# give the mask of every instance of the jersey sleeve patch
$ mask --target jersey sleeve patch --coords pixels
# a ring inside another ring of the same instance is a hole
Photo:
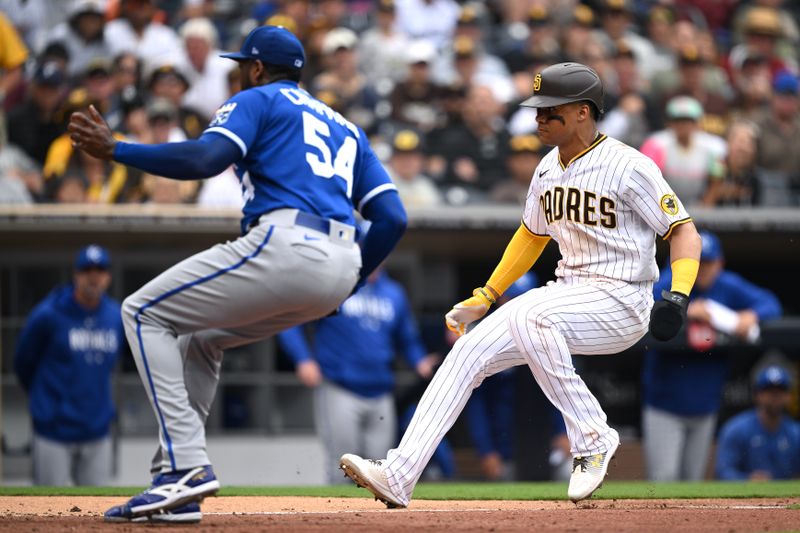
[[[673,194],[666,194],[661,197],[660,202],[660,206],[663,212],[671,216],[676,216],[679,212],[679,205],[675,195]]]
[[[209,125],[211,127],[220,126],[228,122],[231,114],[237,107],[237,102],[228,102],[220,107],[216,112],[214,116]]]

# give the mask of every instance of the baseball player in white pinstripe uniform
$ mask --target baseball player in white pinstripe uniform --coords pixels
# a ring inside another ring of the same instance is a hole
[[[601,406],[572,366],[572,354],[593,355],[614,354],[633,346],[649,329],[655,338],[663,341],[675,335],[683,324],[688,297],[696,277],[701,244],[693,222],[652,161],[634,149],[597,132],[596,122],[603,110],[603,91],[600,79],[592,69],[572,62],[549,66],[534,78],[533,95],[521,105],[536,108],[540,139],[555,148],[546,155],[533,174],[522,222],[486,285],[475,290],[472,297],[456,305],[446,316],[447,326],[462,334],[422,397],[414,417],[398,447],[388,451],[386,460],[367,460],[348,453],[340,459],[344,473],[390,507],[407,507],[415,486],[434,449],[458,417],[470,395],[485,378],[512,366],[528,364],[539,386],[564,417],[574,459],[567,497],[576,502],[589,497],[600,485],[620,441],[617,432],[609,426]],[[498,297],[535,262],[550,239],[557,241],[562,257],[556,269],[557,280],[523,294],[497,310],[466,334],[467,325],[483,317]],[[663,299],[653,306],[652,285],[658,276],[655,254],[655,235],[669,241],[673,275],[671,290],[662,292]]]

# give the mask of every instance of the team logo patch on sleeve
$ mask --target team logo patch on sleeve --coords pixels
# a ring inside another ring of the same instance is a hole
[[[238,103],[232,102],[226,104],[222,106],[216,111],[215,115],[210,124],[210,127],[223,125],[227,122],[231,114],[237,106]]]
[[[673,216],[678,214],[679,210],[679,205],[677,200],[674,194],[667,194],[661,197],[660,206],[662,210],[667,214]]]

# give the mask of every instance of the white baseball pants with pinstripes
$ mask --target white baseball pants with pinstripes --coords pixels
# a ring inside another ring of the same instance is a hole
[[[646,333],[653,300],[651,283],[634,284],[604,279],[560,279],[515,298],[496,310],[456,343],[422,396],[414,416],[398,447],[389,451],[385,463],[390,486],[398,499],[407,504],[423,470],[437,446],[458,417],[474,389],[486,378],[512,366],[527,364],[544,393],[563,415],[574,457],[604,452],[619,440],[618,433],[607,424],[606,416],[598,402],[573,367],[571,354],[597,355],[614,354],[631,347]]]

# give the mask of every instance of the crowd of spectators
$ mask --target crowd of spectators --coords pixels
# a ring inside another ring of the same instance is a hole
[[[686,205],[800,206],[800,151],[792,146],[800,136],[799,3],[780,0],[503,0],[469,1],[437,0],[0,0],[0,203],[65,202],[142,202],[240,206],[239,184],[231,170],[204,182],[176,182],[74,152],[64,130],[71,111],[95,104],[120,138],[152,143],[198,138],[216,109],[239,88],[237,64],[218,56],[220,50],[238,49],[243,36],[258,24],[282,25],[302,38],[308,57],[302,86],[368,132],[409,207],[487,203],[522,204],[534,166],[547,150],[536,136],[535,111],[517,106],[531,92],[534,74],[548,64],[575,60],[593,67],[605,82],[605,112],[598,128],[651,156]]]

